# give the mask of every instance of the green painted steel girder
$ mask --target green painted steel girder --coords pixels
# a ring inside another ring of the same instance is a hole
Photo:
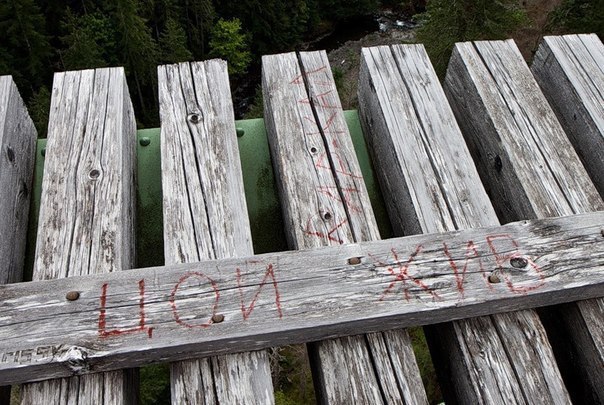
[[[245,192],[255,253],[261,253],[287,250],[281,211],[263,118],[236,121],[237,136],[241,160]],[[160,128],[137,130],[137,268],[164,265],[161,174],[160,153]],[[382,237],[387,238],[392,236],[392,231],[366,146],[357,112],[353,110],[344,113]],[[26,280],[30,280],[32,272],[44,164],[44,153],[47,139],[39,139],[37,145],[36,163],[34,175],[34,191],[30,214],[26,263]]]

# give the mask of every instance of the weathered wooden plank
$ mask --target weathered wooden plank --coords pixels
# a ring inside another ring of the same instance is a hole
[[[253,255],[253,250],[235,131],[234,118],[226,62],[217,60],[161,66],[158,70],[161,121],[162,181],[164,200],[164,235],[166,264],[187,263],[211,259]],[[189,403],[216,403],[265,404],[274,403],[272,381],[267,351],[228,355],[198,360],[190,360],[171,364],[172,402],[176,404]]]
[[[604,196],[604,176],[600,175],[604,172],[604,46],[596,34],[589,35],[574,35],[545,37],[536,53],[531,69],[544,94],[557,115],[564,129],[577,151],[599,192]]]
[[[604,205],[586,171],[512,40],[456,44],[445,82],[445,90],[466,137],[482,178],[502,221],[571,214],[603,209]],[[604,402],[604,314],[601,301],[582,301],[544,319],[549,330],[556,357],[564,365],[559,367],[576,402]],[[569,338],[556,339],[556,334],[564,331]],[[580,382],[573,382],[574,376],[580,376]],[[552,325],[558,321],[563,325]]]
[[[38,234],[33,276],[35,281],[114,271],[134,267],[134,215],[135,197],[134,188],[136,127],[123,68],[113,68],[61,73],[56,74],[53,86]],[[136,393],[131,389],[134,384],[134,371],[118,371],[107,374],[48,381],[22,387],[22,403],[66,403],[72,401],[82,401],[86,403],[135,403]],[[51,329],[60,325],[47,325]]]
[[[278,181],[282,206],[290,247],[297,249],[379,239],[379,233],[343,113],[327,57],[324,51],[268,56],[263,57],[263,88],[265,104],[265,116],[271,153]],[[390,334],[388,340],[381,336],[354,336],[343,339],[313,343],[309,349],[316,393],[320,403],[387,403],[398,402],[427,403],[426,396],[407,332],[400,330]],[[404,351],[396,351],[393,347],[406,347]]]
[[[35,145],[37,133],[11,76],[0,76],[0,189],[2,193],[0,200],[0,233],[2,237],[0,241],[0,262],[4,264],[0,270],[0,284],[22,281],[23,269],[31,187],[35,157]]]
[[[220,260],[0,286],[0,384],[15,383],[36,379],[104,371],[161,361],[213,356],[259,349],[272,346],[380,331],[498,313],[604,295],[604,255],[602,230],[604,211],[567,217],[520,222],[503,226],[335,246],[320,249],[266,254],[245,258]],[[477,254],[468,258],[465,254],[469,241],[473,241]],[[467,267],[460,286],[454,268]],[[79,299],[72,301],[65,299],[68,291],[79,291]]]
[[[484,189],[458,126],[423,46],[419,45],[363,48],[359,90],[360,113],[385,195],[389,196],[389,210],[395,228],[400,232],[420,231],[426,233],[500,224]],[[526,311],[487,318],[472,319],[426,328],[437,372],[447,401],[473,403],[525,403],[538,396],[548,403],[565,403],[569,400],[544,329],[535,312]],[[473,254],[470,244],[465,251],[466,256]],[[517,361],[520,352],[523,356],[521,362]]]
[[[0,233],[2,237],[0,241],[0,284],[22,281],[31,188],[35,158],[35,145],[37,137],[37,132],[11,76],[0,76],[0,188],[1,192],[0,205]],[[0,387],[0,403],[8,403],[10,399],[10,387]]]

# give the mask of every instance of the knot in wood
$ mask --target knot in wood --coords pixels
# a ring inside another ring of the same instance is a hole
[[[514,257],[510,259],[510,263],[512,267],[517,268],[519,269],[524,268],[528,265],[528,260],[522,257]]]
[[[15,159],[15,154],[13,148],[9,146],[7,146],[6,149],[7,159],[8,157],[9,162],[13,163]]]

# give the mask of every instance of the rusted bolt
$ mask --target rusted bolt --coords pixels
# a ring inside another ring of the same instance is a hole
[[[10,163],[14,162],[15,158],[15,154],[13,148],[7,145],[6,150],[7,157]]]
[[[510,263],[512,267],[520,269],[521,268],[525,268],[528,264],[528,260],[522,257],[514,257],[510,259]]]
[[[327,220],[328,221],[332,219],[332,217],[331,213],[327,212],[326,211],[323,215],[324,220]]]
[[[200,115],[196,113],[192,113],[194,114],[189,114],[188,119],[191,123],[195,124],[199,123],[200,119]]]
[[[68,291],[66,295],[66,299],[69,301],[74,301],[78,299],[80,295],[81,294],[77,291]]]
[[[224,316],[223,314],[216,314],[212,316],[212,322],[215,323],[219,323],[223,322],[225,317]]]
[[[359,257],[353,257],[348,259],[348,264],[351,265],[357,265],[361,263],[361,258]]]
[[[488,281],[491,283],[499,283],[500,281],[499,277],[495,274],[492,274],[488,276]]]
[[[144,147],[150,145],[151,141],[149,137],[143,137],[139,140],[139,144]]]
[[[245,132],[242,128],[236,128],[236,133],[237,137],[241,137],[244,136]]]
[[[93,180],[97,179],[100,175],[100,171],[98,169],[94,169],[89,172],[89,178]]]

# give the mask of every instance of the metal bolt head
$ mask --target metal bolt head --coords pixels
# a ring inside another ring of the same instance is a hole
[[[332,214],[329,212],[325,212],[323,215],[324,220],[328,221],[332,219]]]
[[[78,299],[80,295],[81,294],[77,291],[68,291],[66,295],[66,299],[69,301],[74,301]]]
[[[211,317],[213,323],[219,323],[223,322],[225,318],[223,314],[216,314]]]
[[[359,257],[353,257],[348,259],[348,264],[351,265],[357,265],[361,263],[361,258]]]
[[[237,137],[242,137],[245,133],[245,131],[241,128],[236,128],[236,133]]]
[[[500,281],[499,277],[495,274],[492,274],[488,276],[488,281],[491,283],[499,283]]]
[[[139,140],[139,144],[144,147],[147,146],[151,143],[151,141],[149,137],[143,137]]]
[[[522,257],[514,257],[510,259],[510,263],[512,267],[517,268],[519,269],[524,268],[528,265],[528,260]]]

